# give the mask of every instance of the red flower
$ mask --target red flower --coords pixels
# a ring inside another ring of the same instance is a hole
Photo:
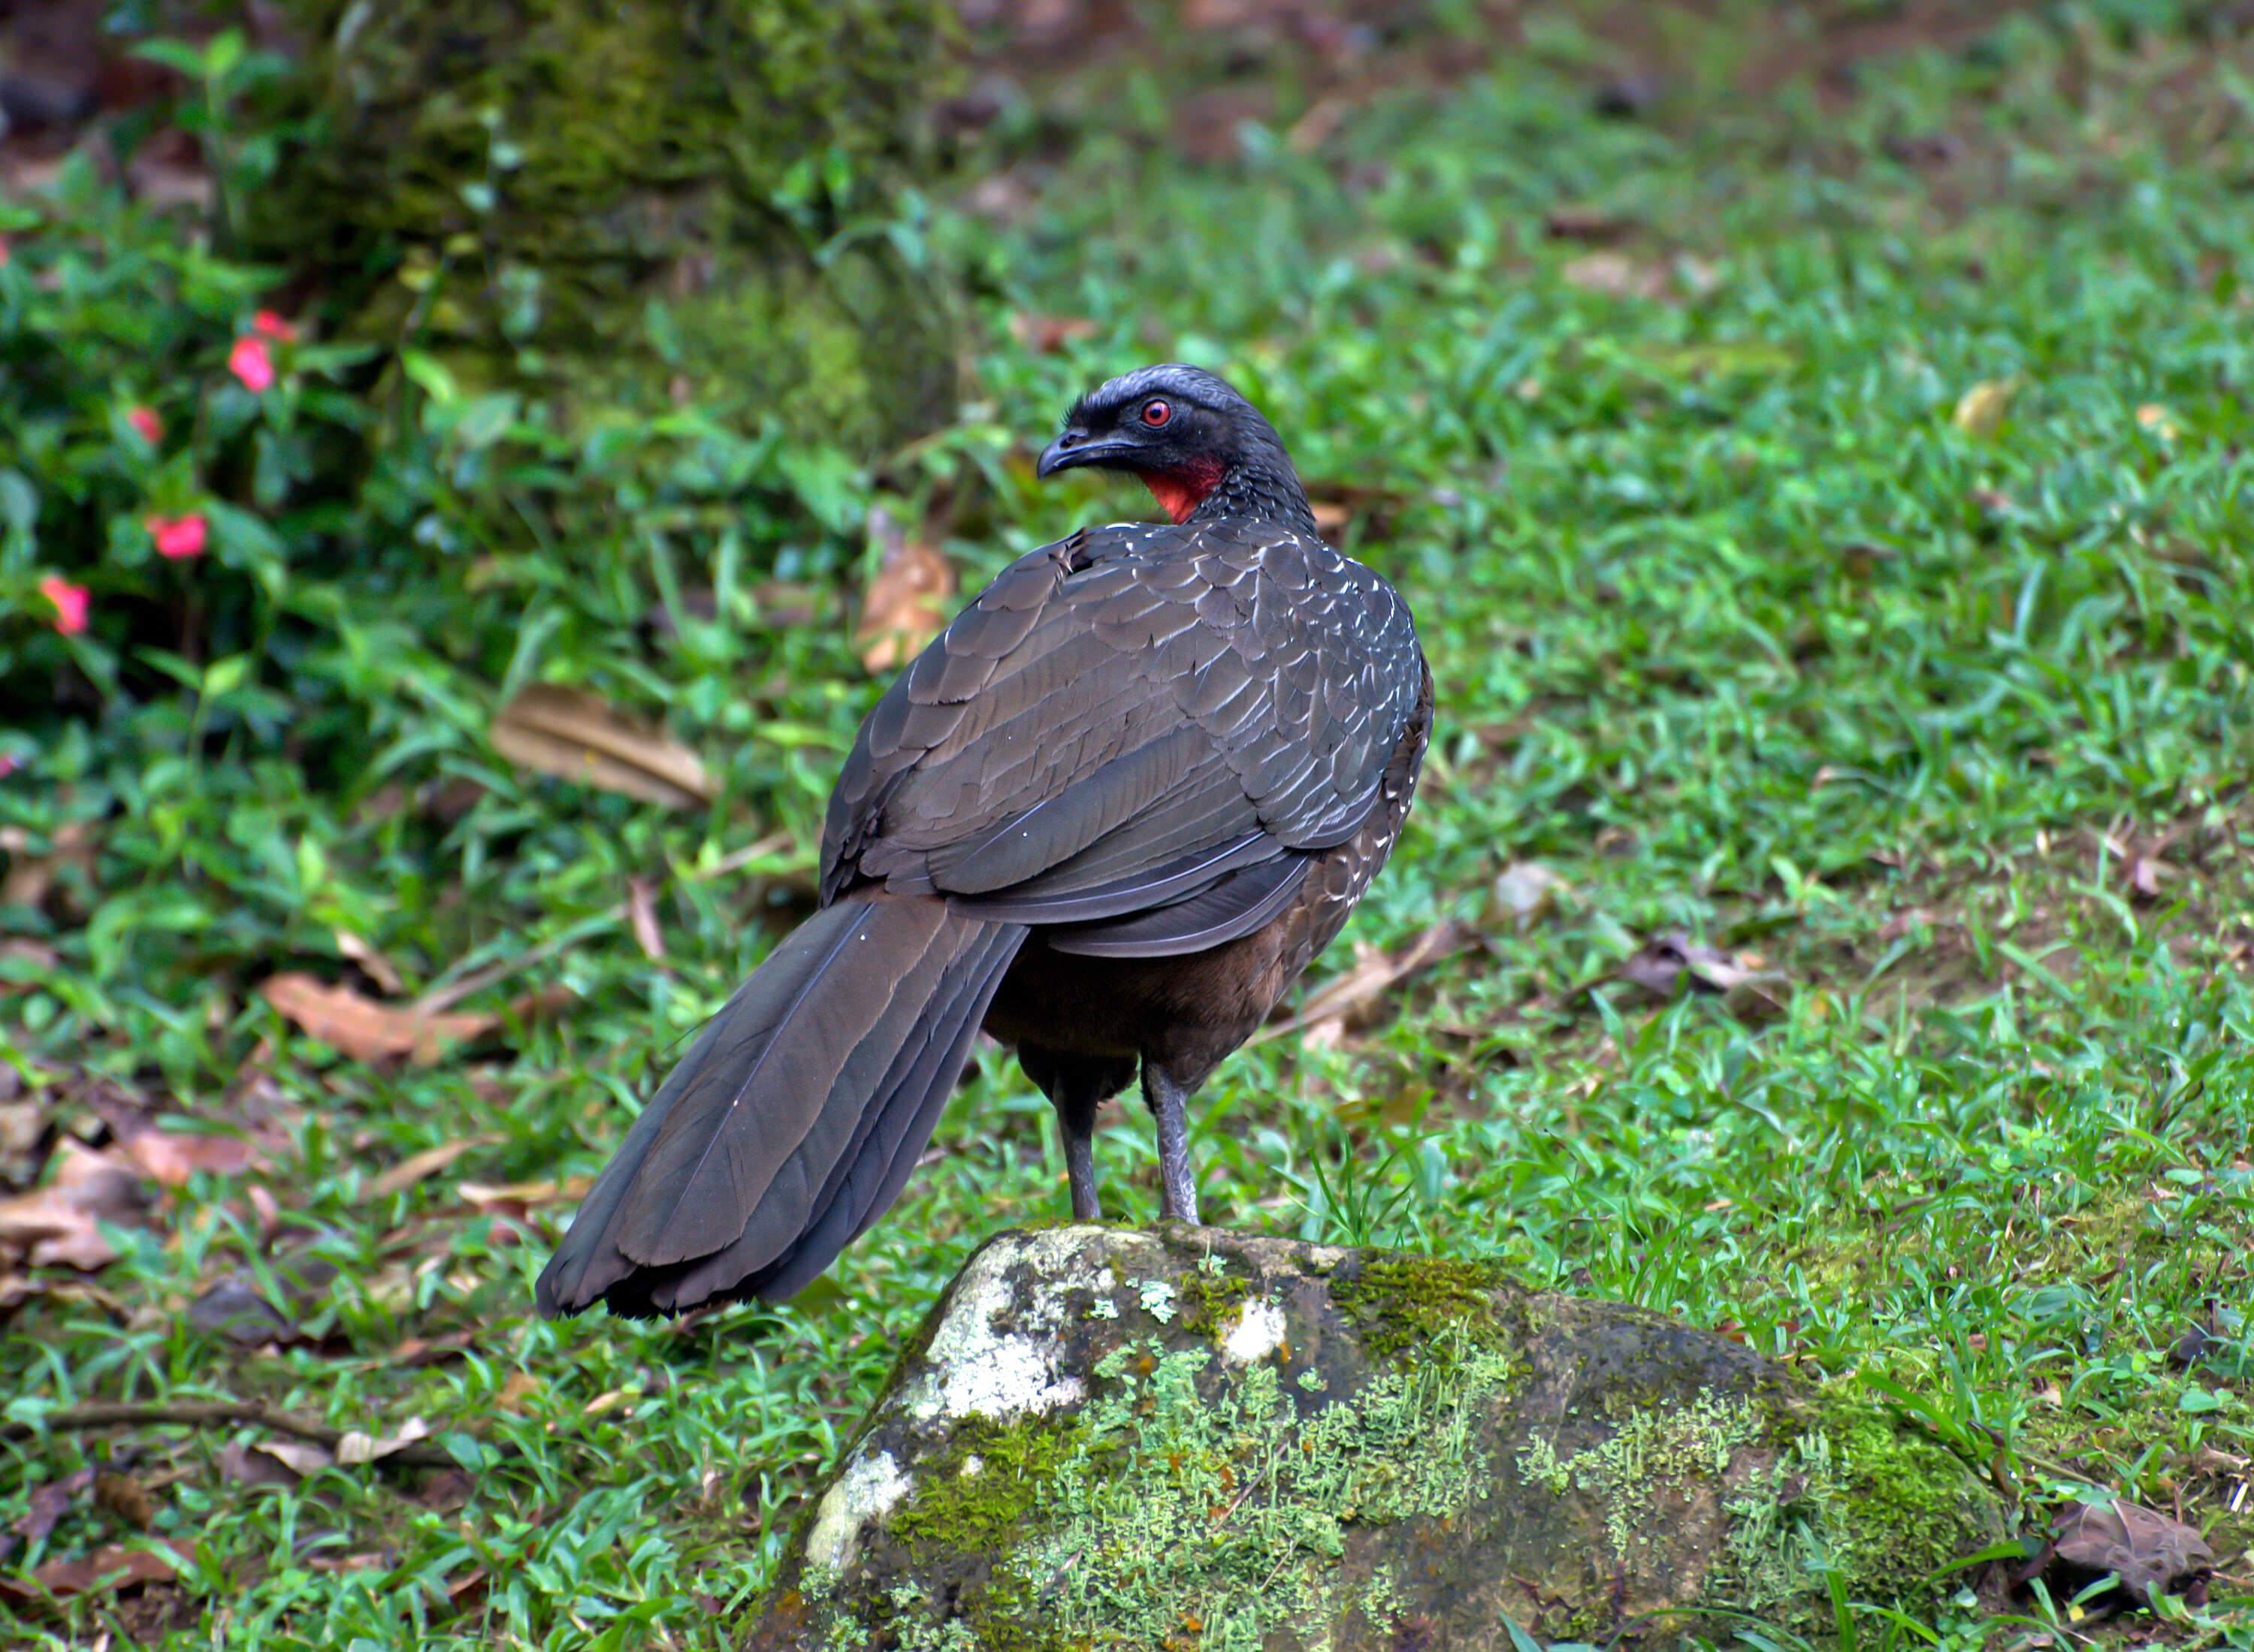
[[[170,560],[192,559],[201,555],[206,548],[206,523],[201,514],[191,514],[174,518],[152,515],[144,521],[159,555]]]
[[[298,331],[295,326],[270,309],[262,309],[255,313],[252,323],[254,332],[265,337],[283,342],[295,342],[298,337]]]
[[[53,628],[64,635],[78,634],[87,628],[90,593],[86,587],[69,584],[60,577],[52,575],[40,579],[38,589],[53,605],[58,612]]]
[[[154,410],[147,406],[137,405],[128,410],[125,417],[131,427],[151,446],[158,444],[162,439],[164,428],[161,419]]]
[[[263,338],[246,335],[236,339],[228,358],[228,368],[243,385],[255,393],[262,393],[271,386],[276,375]]]

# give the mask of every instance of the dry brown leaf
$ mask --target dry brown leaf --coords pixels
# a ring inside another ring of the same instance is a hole
[[[66,1599],[98,1591],[171,1580],[192,1564],[192,1550],[178,1540],[160,1539],[147,1547],[129,1549],[110,1544],[85,1556],[51,1562],[37,1569],[31,1576],[38,1589],[57,1599]],[[12,1581],[2,1586],[18,1598],[31,1598],[34,1592]]]
[[[644,955],[654,962],[663,962],[664,948],[655,908],[654,885],[648,879],[637,876],[627,878],[627,910],[631,931]]]
[[[700,807],[714,795],[714,788],[696,752],[659,730],[615,709],[598,696],[582,690],[536,682],[522,688],[495,714],[487,733],[495,751],[519,766],[636,798],[683,808]]]
[[[117,1253],[100,1231],[100,1222],[124,1223],[138,1214],[142,1208],[138,1181],[132,1170],[112,1157],[65,1138],[53,1156],[54,1175],[46,1186],[0,1201],[0,1253],[21,1256],[35,1266],[66,1264],[90,1272],[116,1259]]]
[[[303,973],[288,973],[270,977],[262,987],[262,993],[287,1019],[351,1059],[368,1061],[405,1056],[423,1066],[437,1060],[444,1045],[483,1035],[499,1026],[499,1018],[486,1013],[453,1012],[429,1014],[381,1004],[344,987],[330,985]]]
[[[349,932],[337,931],[334,937],[340,956],[362,969],[381,991],[388,996],[397,996],[402,991],[402,981],[396,967],[369,942]]]
[[[27,1508],[10,1528],[15,1535],[34,1543],[46,1536],[92,1485],[97,1470],[89,1465],[37,1488],[31,1495]]]
[[[150,1129],[134,1132],[118,1141],[117,1151],[144,1176],[168,1186],[184,1186],[194,1172],[200,1170],[220,1175],[237,1175],[259,1159],[256,1146],[246,1138],[231,1134],[185,1134]]]
[[[2103,1505],[2071,1502],[2054,1521],[2042,1550],[2021,1569],[2015,1581],[2022,1586],[2041,1574],[2055,1600],[2068,1600],[2110,1572],[2120,1586],[2092,1602],[2092,1616],[2104,1616],[2129,1603],[2148,1607],[2155,1594],[2180,1595],[2189,1606],[2203,1606],[2215,1564],[2214,1552],[2195,1529],[2126,1500],[2114,1497]]]
[[[500,1409],[514,1413],[522,1412],[528,1397],[541,1391],[544,1385],[541,1380],[519,1368],[508,1373],[494,1402]]]
[[[249,1444],[232,1439],[221,1449],[217,1465],[222,1480],[254,1486],[294,1486],[304,1475],[281,1458],[270,1444]],[[329,1455],[316,1446],[304,1448],[321,1452],[326,1466]]]
[[[1333,1021],[1347,1028],[1364,1020],[1383,997],[1402,982],[1474,943],[1477,936],[1469,927],[1450,918],[1431,926],[1390,955],[1373,947],[1357,944],[1354,967],[1311,994],[1291,1021],[1263,1029],[1252,1041],[1256,1042],[1297,1030],[1313,1030]],[[1315,1040],[1319,1046],[1335,1041],[1335,1035],[1326,1032]]]
[[[894,669],[920,651],[944,624],[942,610],[956,589],[955,570],[939,552],[920,540],[910,539],[883,508],[872,508],[869,515],[870,532],[879,550],[879,567],[865,591],[855,639],[866,668],[875,674]]]
[[[370,1180],[362,1189],[361,1200],[385,1198],[410,1187],[452,1165],[459,1158],[474,1149],[496,1144],[501,1138],[490,1135],[482,1135],[444,1144],[416,1152]]]
[[[1070,342],[1095,337],[1099,328],[1093,319],[1023,312],[1011,313],[1006,323],[1011,337],[1030,354],[1055,354]]]

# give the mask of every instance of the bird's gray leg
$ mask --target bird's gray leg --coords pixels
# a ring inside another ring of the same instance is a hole
[[[1068,1082],[1060,1086],[1054,1102],[1069,1184],[1073,1215],[1076,1221],[1099,1221],[1102,1216],[1092,1141],[1097,1110],[1102,1098],[1093,1085],[1084,1088]]]
[[[1161,1217],[1199,1223],[1195,1185],[1187,1148],[1186,1110],[1188,1091],[1161,1068],[1146,1059],[1143,1065],[1142,1080],[1145,1099],[1155,1116],[1161,1180]]]

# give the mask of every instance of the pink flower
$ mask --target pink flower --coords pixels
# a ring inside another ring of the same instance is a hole
[[[12,754],[0,754],[0,779],[14,774],[19,766],[18,760]]]
[[[255,313],[252,323],[254,332],[265,337],[283,342],[294,342],[298,336],[297,327],[271,309],[262,309]]]
[[[271,386],[276,375],[264,338],[246,335],[236,339],[228,358],[228,368],[244,386],[255,393],[262,393]]]
[[[152,447],[162,441],[164,427],[161,419],[153,410],[144,405],[136,405],[128,410],[125,416],[131,427]]]
[[[202,555],[206,544],[206,523],[202,514],[193,513],[172,518],[152,515],[144,521],[159,555],[170,560],[189,560]]]
[[[90,593],[86,587],[70,584],[58,576],[50,575],[41,579],[38,589],[53,605],[58,612],[53,628],[66,636],[81,634],[87,627]]]

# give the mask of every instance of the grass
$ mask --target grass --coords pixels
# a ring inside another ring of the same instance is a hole
[[[2254,398],[2254,44],[2146,4],[2036,7],[1961,46],[1864,63],[1852,94],[1731,95],[1744,32],[1682,22],[1675,89],[1643,120],[1591,112],[1613,36],[1571,8],[1546,7],[1491,71],[1374,91],[1310,147],[1286,136],[1319,94],[1281,62],[1278,109],[1218,164],[1177,156],[1172,92],[1133,62],[1098,62],[1001,122],[982,165],[1018,181],[1007,221],[935,206],[934,247],[976,273],[991,338],[1012,312],[1092,321],[1054,357],[993,346],[963,422],[886,473],[912,501],[947,488],[965,584],[1087,517],[1145,514],[1124,491],[1032,485],[1028,456],[1073,391],[1132,361],[1180,356],[1220,368],[1269,410],[1320,494],[1357,489],[1345,540],[1407,592],[1438,679],[1441,722],[1408,837],[1348,933],[1383,947],[1455,918],[1484,941],[1389,995],[1383,1024],[1240,1054],[1203,1094],[1194,1135],[1211,1221],[1505,1259],[1536,1284],[1650,1305],[1835,1379],[1891,1383],[1966,1449],[2000,1454],[2032,1523],[2082,1483],[2118,1490],[2206,1528],[2222,1571],[2210,1606],[2159,1626],[2171,1642],[2254,1646],[2254,1068],[2246,962],[2254,942],[2254,560],[2247,553]],[[442,831],[236,794],[112,830],[61,979],[21,978],[5,1004],[17,1062],[84,1062],[190,1119],[263,1118],[282,1145],[250,1178],[198,1172],[108,1268],[17,1307],[0,1361],[15,1421],[84,1399],[260,1398],[381,1435],[424,1418],[458,1472],[328,1467],[294,1485],[250,1485],[226,1471],[227,1429],[38,1434],[5,1446],[0,1522],[84,1464],[136,1477],[194,1561],[176,1586],[16,1609],[27,1643],[88,1642],[107,1626],[202,1645],[721,1645],[903,1342],[972,1245],[1008,1222],[1061,1214],[1063,1175],[1044,1102],[990,1050],[896,1210],[797,1303],[664,1326],[531,1319],[528,1284],[570,1205],[461,1192],[593,1171],[668,1055],[773,941],[804,886],[822,794],[874,682],[854,664],[846,626],[690,624],[654,660],[608,652],[676,570],[656,552],[598,592],[538,592],[498,690],[561,655],[670,707],[670,726],[726,772],[722,803],[697,820],[511,774],[476,738],[487,689],[429,643],[428,693],[382,730],[366,779],[474,774],[488,795]],[[284,967],[360,932],[427,982],[564,938],[508,984],[569,987],[577,1007],[437,1065],[384,1071],[336,1058],[241,989],[243,959]],[[1608,979],[1648,938],[1674,928],[1760,959],[1784,980],[1779,1016],[1747,1025],[1705,994],[1655,1008]],[[243,1350],[186,1312],[214,1278],[299,1248],[336,1266],[287,1348]],[[633,878],[685,872],[774,825],[795,836],[745,879],[667,882],[660,968],[608,913]],[[220,970],[164,943],[164,914],[250,866]],[[1138,1108],[1098,1138],[1113,1209],[1156,1215],[1155,1157]],[[136,1536],[109,1506],[80,1495],[8,1564],[30,1568]],[[1526,861],[1563,879],[1558,899],[1522,921],[1491,886]],[[444,1144],[473,1143],[444,1171],[395,1186],[381,1172]],[[1893,1641],[1965,1625],[1908,1627],[1848,1605],[1850,1631]],[[874,483],[834,464],[821,474],[849,522]],[[2189,1368],[2170,1354],[2195,1326],[2211,1336]]]

